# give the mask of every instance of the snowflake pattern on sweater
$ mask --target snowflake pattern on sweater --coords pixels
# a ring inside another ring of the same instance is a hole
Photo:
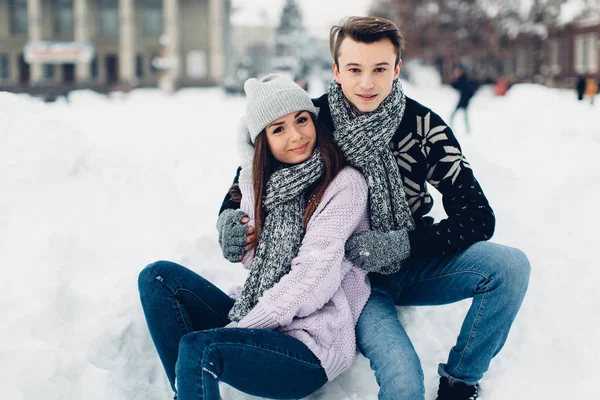
[[[432,256],[456,252],[467,247],[476,242],[491,239],[495,225],[495,216],[480,186],[473,173],[471,166],[463,154],[460,146],[451,129],[438,114],[407,96],[406,109],[401,123],[390,143],[391,148],[401,174],[408,203],[417,225],[416,229],[410,233],[411,249],[411,256]],[[423,218],[433,208],[433,198],[429,192],[427,182],[442,194],[443,205],[448,218],[433,224],[429,223],[430,218]],[[319,110],[319,121],[330,129],[334,128],[327,101],[327,94],[314,101]]]
[[[399,127],[392,139],[390,144],[402,177],[407,200],[417,226],[415,230],[410,232],[411,256],[424,257],[455,253],[477,242],[491,239],[495,228],[495,215],[460,146],[450,127],[435,112],[407,96],[405,113]],[[428,190],[428,183],[441,193],[443,206],[448,217],[434,224],[427,215],[433,207],[433,200]],[[327,94],[313,101],[319,110],[318,121],[333,131],[334,128],[327,101]],[[239,204],[231,200],[230,196],[226,196],[220,212],[228,208],[239,208]]]

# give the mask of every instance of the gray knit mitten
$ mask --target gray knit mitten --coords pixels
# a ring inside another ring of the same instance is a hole
[[[247,233],[249,226],[241,222],[242,217],[248,217],[244,212],[238,209],[227,209],[220,214],[217,221],[217,226],[219,242],[223,255],[229,262],[240,262],[239,257],[245,253],[245,247],[247,244]]]
[[[368,231],[357,233],[351,236],[346,243],[345,248],[345,254],[348,260],[358,267],[369,272],[374,272],[382,274],[390,274],[400,270],[402,261],[409,257],[410,253],[410,244],[407,230],[403,229],[395,231],[385,232]]]

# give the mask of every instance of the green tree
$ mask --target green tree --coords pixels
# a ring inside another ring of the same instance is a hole
[[[276,31],[274,68],[279,69],[288,69],[294,76],[307,74],[311,64],[314,61],[315,55],[313,40],[304,25],[301,12],[296,0],[287,0],[282,11],[279,24]]]

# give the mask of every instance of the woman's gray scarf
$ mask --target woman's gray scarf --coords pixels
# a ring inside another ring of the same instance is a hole
[[[229,318],[233,321],[240,321],[256,304],[265,291],[271,288],[285,275],[291,270],[291,264],[298,252],[304,235],[302,222],[307,202],[307,189],[325,173],[325,163],[320,153],[317,149],[308,160],[300,164],[280,168],[271,175],[266,186],[266,193],[263,204],[266,215],[260,234],[260,238],[248,277],[245,282],[241,293],[229,313]]]
[[[399,126],[405,111],[406,97],[398,79],[394,80],[391,92],[373,112],[361,113],[355,109],[345,97],[339,84],[332,78],[328,91],[328,101],[335,128],[334,138],[349,163],[362,171],[369,186],[370,213],[372,230],[385,232],[404,228],[409,230],[414,229],[414,222],[406,200],[402,180],[399,169],[390,147],[390,142]]]

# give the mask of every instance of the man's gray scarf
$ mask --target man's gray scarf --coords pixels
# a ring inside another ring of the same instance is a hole
[[[304,235],[302,222],[307,202],[307,189],[325,173],[325,166],[323,158],[317,149],[308,160],[300,164],[280,168],[271,175],[268,181],[263,205],[266,216],[260,234],[259,241],[249,274],[245,282],[241,293],[229,313],[229,318],[233,321],[240,321],[256,304],[265,291],[272,287],[285,275],[291,270],[291,264],[298,252]]]
[[[398,79],[394,80],[391,92],[373,112],[361,113],[355,109],[345,97],[339,84],[332,78],[328,92],[328,101],[335,128],[334,138],[349,163],[362,171],[369,186],[370,214],[372,230],[385,232],[404,228],[409,230],[414,229],[414,222],[405,197],[404,189],[399,169],[390,147],[390,142],[399,126],[405,111],[406,97]]]

